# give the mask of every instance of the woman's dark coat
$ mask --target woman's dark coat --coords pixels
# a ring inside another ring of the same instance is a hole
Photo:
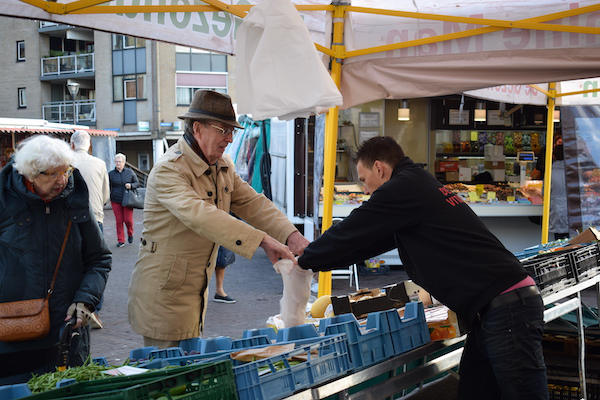
[[[96,307],[103,292],[112,262],[111,253],[106,246],[96,221],[89,207],[88,189],[79,171],[75,170],[63,192],[53,200],[46,202],[25,187],[25,178],[16,171],[11,162],[0,171],[0,303],[44,297],[49,289],[69,218],[73,223],[49,305],[50,309],[51,329],[48,336],[41,339],[23,342],[0,342],[0,354],[53,347],[58,341],[60,329],[64,324],[67,309],[71,303],[81,302]]]

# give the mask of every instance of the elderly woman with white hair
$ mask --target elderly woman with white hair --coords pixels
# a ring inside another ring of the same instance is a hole
[[[87,323],[104,290],[112,260],[90,207],[86,185],[78,170],[71,167],[73,154],[68,144],[61,140],[43,136],[35,136],[21,143],[12,161],[0,171],[0,278],[0,303],[5,303],[44,298],[49,293],[50,332],[26,339],[4,336],[1,320],[5,315],[0,316],[0,385],[25,382],[32,374],[52,371],[62,360],[56,351],[60,332],[67,320],[80,334],[73,339],[68,365],[81,365],[89,355],[89,330]]]
[[[109,172],[110,190],[110,198],[112,207],[116,222],[117,240],[117,247],[121,247],[125,246],[125,240],[123,226],[124,223],[127,229],[128,239],[128,243],[132,243],[134,234],[133,212],[133,208],[122,206],[125,190],[135,189],[139,186],[139,182],[133,170],[125,166],[126,156],[121,153],[115,154],[115,169]]]

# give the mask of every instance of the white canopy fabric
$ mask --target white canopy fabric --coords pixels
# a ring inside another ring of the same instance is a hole
[[[224,11],[217,12],[135,13],[116,14],[110,13],[88,14],[53,14],[18,0],[0,0],[0,15],[43,20],[134,36],[217,52],[233,54],[237,29],[242,21],[242,19]],[[301,14],[306,26],[309,30],[313,41],[329,48],[331,32],[331,16],[325,11],[302,12]],[[166,5],[166,0],[120,0],[105,3],[100,6],[151,6]],[[295,3],[306,4],[329,4],[329,0],[294,0]],[[258,4],[261,0],[242,1],[236,0],[223,0],[227,4]],[[198,4],[199,2],[186,0],[182,1],[174,0],[168,2],[174,5],[183,5]]]
[[[536,82],[549,82],[598,76],[600,69],[600,35],[517,29],[505,29],[474,36],[345,59],[342,71],[341,90],[344,97],[344,108],[383,98],[396,99],[445,95],[505,84],[521,85]],[[579,7],[597,4],[596,0],[582,0],[574,4],[560,0],[463,0],[453,1],[421,0],[353,0],[351,5],[445,15],[507,20],[522,20]],[[345,44],[348,51],[447,34],[482,27],[452,22],[377,15],[351,12],[345,24]],[[596,27],[600,16],[597,12],[547,22],[558,24]]]
[[[321,60],[299,13],[289,0],[264,0],[250,10],[238,30],[235,50],[236,56],[237,108],[241,114],[251,114],[256,121],[274,117],[285,120],[309,116],[321,110],[325,110],[342,104],[342,96]]]

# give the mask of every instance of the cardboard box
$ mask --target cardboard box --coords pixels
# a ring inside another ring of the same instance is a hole
[[[445,180],[449,182],[455,182],[459,180],[459,172],[457,171],[453,171],[451,172],[446,172],[445,175]]]
[[[406,303],[410,301],[411,296],[415,297],[418,295],[419,300],[423,302],[424,306],[431,305],[433,300],[429,294],[417,285],[409,281],[405,281],[395,284],[386,286],[380,289],[365,289],[343,296],[332,296],[331,299],[333,310],[336,316],[347,313],[352,313],[358,318],[366,317],[368,313],[403,307]]]
[[[503,161],[484,161],[484,167],[486,170],[497,169],[505,169],[505,162]]]
[[[435,171],[438,172],[458,171],[459,165],[459,161],[446,161],[436,160],[435,163]]]
[[[425,310],[426,320],[430,335],[431,341],[455,338],[461,336],[461,333],[457,316],[454,312],[443,305],[427,308]]]
[[[459,169],[459,181],[463,182],[467,182],[472,180],[472,172],[471,168],[461,167]]]
[[[595,227],[590,227],[575,237],[569,240],[570,245],[586,243],[590,243],[596,241],[600,241],[600,233]]]

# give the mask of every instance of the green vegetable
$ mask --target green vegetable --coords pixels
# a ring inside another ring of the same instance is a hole
[[[64,379],[74,379],[78,382],[94,380],[97,379],[107,378],[111,377],[101,372],[114,367],[107,367],[96,364],[91,361],[89,357],[82,366],[69,368],[63,371],[57,371],[40,375],[34,375],[28,382],[28,386],[33,393],[43,392],[55,389],[58,382]]]

